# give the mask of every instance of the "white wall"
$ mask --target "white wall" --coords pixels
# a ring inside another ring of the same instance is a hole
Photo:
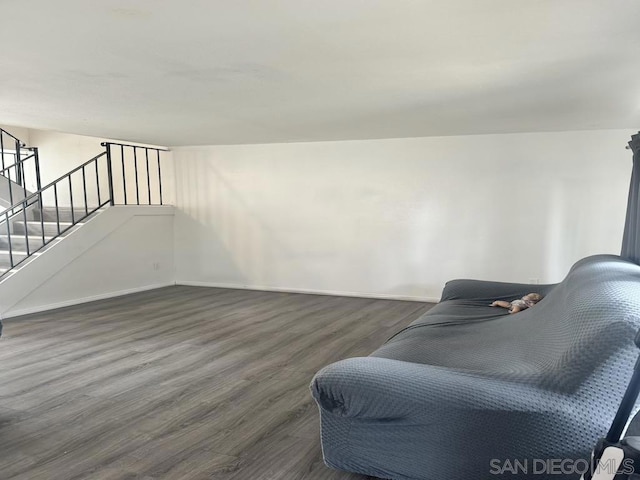
[[[29,136],[29,146],[38,147],[39,149],[41,176],[43,185],[47,184],[103,151],[100,144],[103,140],[99,138],[32,129]]]
[[[286,144],[174,148],[177,196],[176,233],[176,280],[180,283],[424,299],[438,299],[445,281],[458,277],[528,282],[533,279],[548,283],[560,280],[577,259],[594,253],[619,253],[631,166],[630,153],[624,148],[632,130],[591,131]]]
[[[23,127],[19,127],[7,125],[1,125],[0,123],[0,128],[8,132],[12,135],[20,140],[28,146],[30,139],[29,137],[30,133],[30,129]]]
[[[163,167],[163,184],[166,201],[177,203],[175,238],[175,280],[180,283],[437,300],[445,280],[460,277],[529,282],[533,279],[552,282],[560,280],[574,261],[591,253],[619,253],[631,164],[629,152],[623,148],[633,130],[592,131],[286,144],[176,148]],[[40,147],[44,182],[55,178],[101,151],[100,138],[29,130],[29,145]],[[56,297],[65,299],[65,293],[44,289],[39,303],[53,302]],[[65,282],[73,281],[88,273],[77,270]],[[32,307],[26,304],[14,307],[21,311]],[[82,298],[99,293],[87,290]]]
[[[104,210],[80,228],[72,232],[40,256],[36,257],[11,275],[3,277],[0,287],[0,314],[5,318],[28,313],[174,284],[174,272],[173,207],[157,207],[117,206]]]

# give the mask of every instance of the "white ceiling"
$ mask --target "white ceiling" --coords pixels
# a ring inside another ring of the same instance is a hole
[[[166,145],[258,143],[613,128],[639,128],[640,120],[640,1],[634,0],[94,0],[6,0],[0,3],[2,18],[1,40],[0,123]]]

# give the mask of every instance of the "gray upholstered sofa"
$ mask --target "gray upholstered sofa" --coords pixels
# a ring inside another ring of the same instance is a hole
[[[320,408],[322,445],[326,465],[339,469],[388,479],[463,480],[494,478],[575,479],[582,463],[565,462],[565,474],[541,475],[541,460],[573,460],[587,458],[597,438],[605,434],[625,388],[638,353],[632,339],[640,324],[640,267],[613,255],[598,255],[578,261],[560,284],[544,286],[461,280],[446,283],[440,304],[394,336],[368,357],[346,359],[323,368],[312,381],[312,393]],[[513,315],[488,304],[497,299],[511,300],[536,291],[546,296],[532,308]],[[517,475],[506,466],[520,462]]]

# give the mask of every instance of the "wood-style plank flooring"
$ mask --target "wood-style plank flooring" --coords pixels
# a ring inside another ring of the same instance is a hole
[[[328,363],[347,357],[367,355],[394,333],[433,306],[424,303],[177,286],[6,320],[4,334],[0,342],[0,479],[5,480],[155,480],[218,480],[362,480],[366,477],[331,470],[322,464],[317,409],[307,388],[314,373]]]

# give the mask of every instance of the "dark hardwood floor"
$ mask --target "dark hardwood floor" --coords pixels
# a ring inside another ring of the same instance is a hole
[[[361,480],[367,478],[332,470],[322,464],[317,409],[308,388],[312,375],[324,365],[346,357],[367,355],[394,333],[433,306],[424,303],[177,286],[6,320],[4,334],[0,342],[0,478],[4,480],[146,479],[305,480]]]

